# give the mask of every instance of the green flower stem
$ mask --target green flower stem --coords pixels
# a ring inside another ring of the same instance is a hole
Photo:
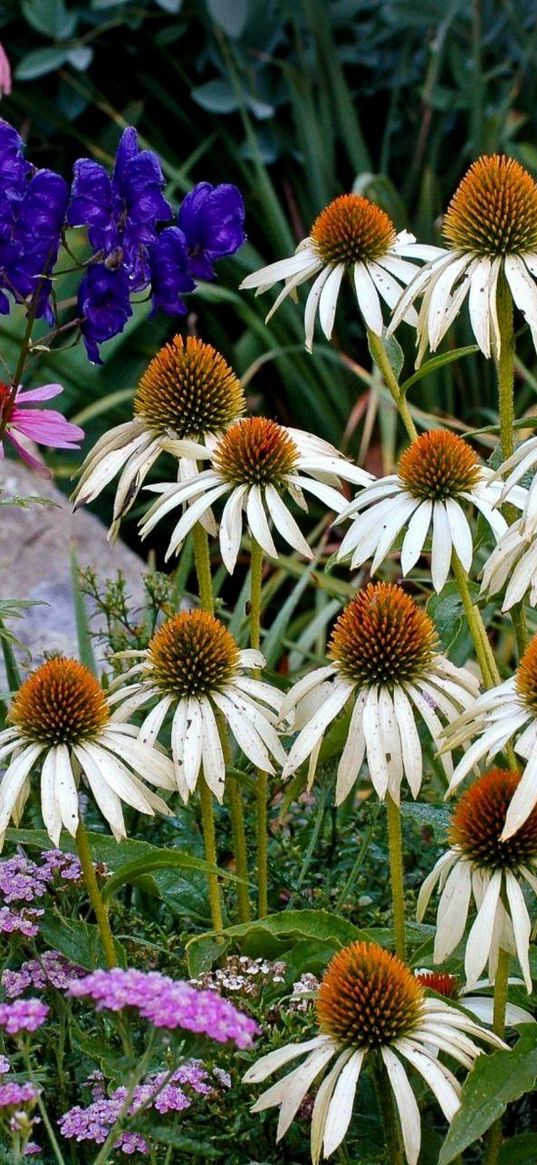
[[[500,353],[495,355],[498,385],[501,451],[503,461],[512,455],[514,449],[514,392],[515,370],[515,345],[513,323],[513,306],[511,293],[503,270],[499,275],[497,294],[498,325],[500,336]],[[516,638],[519,657],[523,654],[528,644],[528,633],[525,612],[522,604],[516,604],[510,611],[511,618]],[[509,504],[503,508],[506,519],[510,525],[518,518],[517,508]]]
[[[213,866],[217,866],[217,854],[215,824],[212,794],[203,776],[201,776],[198,783],[205,856],[206,861]],[[220,888],[217,874],[207,873],[209,899],[213,929],[219,934],[223,931],[223,924]]]
[[[35,1077],[32,1066],[28,1048],[24,1041],[20,1041],[19,1046],[29,1080],[35,1087],[38,1094],[37,1099],[37,1106],[44,1126],[48,1135],[53,1153],[58,1165],[65,1165],[65,1160],[62,1153],[46,1108],[41,1095],[42,1089]]]
[[[379,369],[396,405],[408,435],[411,441],[415,440],[418,435],[404,395],[401,391],[397,378],[390,363],[383,340],[368,329],[368,340],[371,353],[376,364]]]
[[[80,819],[75,838],[76,846],[88,894],[97,922],[108,969],[113,968],[118,965],[113,937],[109,921],[108,912],[99,889],[92,860],[88,837],[84,824]]]
[[[484,682],[486,688],[491,688],[501,682],[492,650],[488,639],[479,608],[473,604],[468,583],[468,576],[461,563],[455,551],[452,552],[452,567],[462,601],[464,610],[475,649],[477,658]]]
[[[500,1038],[504,1037],[505,1029],[506,1009],[508,993],[509,959],[509,953],[500,947],[498,954],[498,961],[495,979],[493,1009],[493,1030]],[[484,1165],[497,1165],[498,1156],[502,1141],[502,1123],[501,1118],[494,1123],[489,1133]]]
[[[236,869],[237,876],[243,880],[237,886],[237,894],[239,917],[240,922],[250,921],[251,913],[248,886],[248,869],[247,848],[242,798],[239,780],[227,772],[226,781],[226,792],[228,800],[231,822]],[[232,761],[228,730],[222,714],[216,709],[216,716],[225,764],[227,771],[231,767]]]
[[[515,369],[514,364],[515,350],[513,326],[513,307],[511,293],[504,274],[502,270],[498,279],[497,300],[498,324],[501,344],[500,353],[495,355],[498,384],[501,450],[503,461],[512,455],[514,448],[514,381]]]
[[[405,1157],[393,1095],[382,1060],[379,1053],[372,1057],[373,1067],[373,1075],[379,1110],[384,1124],[386,1138],[387,1158],[389,1165],[405,1165]]]
[[[268,815],[267,811],[268,791],[268,775],[258,770],[256,791],[257,809],[257,866],[258,888],[258,918],[265,918],[268,912]],[[262,584],[263,550],[253,538],[251,543],[250,594],[250,641],[251,647],[258,650],[260,646],[261,629]],[[259,672],[253,673],[259,679]]]
[[[193,536],[194,558],[201,608],[214,615],[214,602],[209,547],[207,533],[199,521],[193,528]]]
[[[404,879],[402,845],[401,817],[399,808],[388,792],[386,799],[390,874],[394,923],[395,945],[396,953],[401,960],[406,961],[405,909],[404,894]]]

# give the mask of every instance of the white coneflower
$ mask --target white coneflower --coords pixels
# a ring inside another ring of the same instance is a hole
[[[480,979],[470,987],[462,985],[458,977],[448,972],[436,971],[426,968],[419,968],[414,972],[416,977],[423,987],[460,1004],[466,1011],[470,1011],[479,1022],[492,1026],[494,1021],[494,996],[472,993],[492,989],[493,985],[490,979]],[[535,1018],[529,1011],[508,1000],[506,1004],[505,1019],[506,1026],[512,1027],[527,1023],[536,1023]],[[508,979],[508,985],[523,985],[523,980],[511,975]]]
[[[452,1071],[437,1057],[442,1052],[466,1068],[470,1068],[483,1050],[475,1043],[476,1039],[504,1048],[503,1042],[446,1001],[427,997],[423,987],[402,960],[372,943],[356,942],[336,953],[321,982],[316,1004],[320,1033],[310,1040],[294,1045],[287,1045],[263,1057],[247,1071],[244,1081],[256,1084],[301,1055],[308,1053],[301,1064],[266,1091],[253,1106],[254,1112],[280,1105],[277,1141],[287,1132],[304,1098],[318,1078],[324,1077],[317,1091],[311,1122],[311,1154],[314,1165],[323,1157],[329,1157],[344,1140],[352,1118],[354,1100],[362,1068],[369,1062],[387,1077],[395,1102],[408,1165],[417,1164],[421,1142],[421,1123],[419,1110],[406,1069],[409,1064],[431,1089],[447,1121],[451,1121],[460,1106],[461,1088]]]
[[[351,568],[356,569],[372,557],[371,573],[375,572],[387,556],[399,535],[405,530],[401,552],[401,569],[404,576],[414,567],[422,553],[429,531],[432,526],[431,576],[434,589],[440,593],[447,580],[454,550],[466,572],[470,570],[473,556],[473,541],[471,529],[463,507],[465,501],[481,513],[497,538],[507,530],[507,523],[495,506],[500,497],[502,484],[493,479],[493,471],[480,465],[472,449],[462,438],[444,430],[433,430],[417,437],[401,456],[397,472],[371,484],[338,516],[338,521],[351,517],[352,523],[339,548],[338,560],[351,555]],[[519,506],[524,504],[525,491],[518,489],[515,500]]]
[[[399,325],[418,296],[423,296],[417,327],[419,345],[417,365],[421,362],[427,346],[434,353],[468,296],[470,321],[476,341],[485,356],[499,355],[501,343],[497,303],[498,282],[505,277],[515,304],[523,313],[531,329],[533,342],[537,346],[537,184],[527,171],[514,159],[502,155],[482,156],[473,163],[454,194],[443,222],[443,235],[449,248],[422,269],[401,297],[388,330],[388,335]]]
[[[509,458],[500,465],[494,474],[496,478],[503,478],[507,473],[507,478],[502,484],[502,489],[499,501],[502,505],[506,501],[511,501],[513,492],[524,476],[537,468],[537,437],[532,437],[520,444]],[[533,479],[529,487],[522,517],[529,530],[534,534],[537,517],[537,474]]]
[[[141,658],[118,682],[120,686],[110,695],[110,702],[119,706],[113,716],[124,717],[151,702],[157,701],[140,728],[140,741],[153,745],[168,714],[172,714],[171,745],[177,787],[185,802],[195,788],[201,770],[209,787],[219,800],[223,799],[226,769],[217,721],[219,715],[226,721],[240,748],[256,768],[272,774],[274,770],[271,757],[280,765],[287,759],[275,727],[283,696],[275,687],[243,674],[250,669],[260,669],[266,663],[261,653],[253,649],[240,650],[231,634],[218,619],[201,609],[179,613],[163,624],[153,637],[146,651],[130,654]]]
[[[463,938],[472,899],[477,909],[477,914],[467,937],[465,951],[465,971],[468,987],[475,987],[488,960],[490,978],[495,977],[499,948],[516,953],[528,993],[532,990],[529,954],[531,924],[521,885],[525,882],[535,893],[537,889],[537,808],[533,810],[519,829],[506,840],[502,834],[506,815],[514,794],[520,786],[520,774],[494,768],[476,781],[462,796],[453,815],[449,831],[450,848],[440,859],[423,884],[418,899],[418,921],[422,920],[434,887],[439,883],[441,888],[434,948],[434,961],[441,963],[453,952]]]
[[[194,337],[183,338],[177,335],[155,355],[144,374],[134,397],[134,419],[112,429],[101,437],[84,461],[79,482],[73,494],[75,509],[94,500],[117,473],[121,473],[117,488],[109,537],[115,538],[121,519],[131,507],[147,475],[162,451],[169,451],[170,438],[197,442],[223,431],[244,412],[245,400],[239,380],[221,355],[211,346]],[[178,474],[180,478],[190,478],[196,471],[195,461],[186,454],[179,461]]]
[[[537,635],[531,642],[522,657],[515,675],[497,686],[481,694],[468,710],[446,727],[442,746],[450,750],[462,745],[465,749],[464,756],[454,770],[448,792],[452,792],[484,757],[487,764],[512,741],[514,749],[527,763],[508,808],[500,840],[505,841],[520,829],[537,804]]]
[[[110,706],[100,685],[88,669],[74,659],[56,657],[40,666],[26,679],[13,699],[8,716],[9,727],[0,733],[0,760],[11,757],[0,783],[0,841],[11,818],[18,824],[29,796],[31,771],[41,764],[40,788],[43,823],[53,843],[58,844],[62,826],[74,837],[79,824],[78,775],[80,771],[103,816],[108,822],[116,839],[126,836],[122,802],[145,814],[169,813],[166,803],[146,786],[145,781],[163,789],[173,789],[175,785],[172,762],[156,749],[136,739],[138,729],[120,720],[112,720]]]
[[[352,275],[358,307],[369,330],[379,337],[383,332],[382,300],[391,308],[398,302],[402,288],[414,278],[418,269],[410,260],[430,260],[443,252],[435,246],[417,244],[414,236],[405,230],[397,235],[393,222],[381,208],[366,198],[356,194],[345,194],[334,199],[317,217],[307,238],[300,243],[294,255],[263,268],[246,277],[240,285],[242,289],[255,289],[259,295],[283,279],[285,284],[267,317],[267,322],[286,297],[309,278],[316,277],[306,303],[304,319],[306,346],[311,351],[317,311],[325,337],[331,340],[337,303],[343,277],[347,271]],[[403,315],[409,324],[415,324],[418,317],[411,306]]]
[[[301,704],[319,685],[323,685],[324,701],[298,733],[284,769],[284,778],[295,771],[309,756],[313,756],[313,769],[325,730],[347,704],[351,710],[349,729],[337,770],[336,804],[345,798],[358,777],[363,760],[366,756],[370,778],[379,797],[383,799],[388,791],[393,801],[399,802],[401,781],[405,775],[414,797],[418,794],[423,776],[422,750],[415,715],[423,720],[434,743],[438,745],[444,722],[453,720],[474,701],[478,691],[477,681],[467,670],[457,667],[436,651],[437,637],[432,621],[400,587],[381,582],[369,585],[358,593],[342,612],[333,629],[329,651],[332,664],[316,670],[297,682],[285,698],[282,707],[282,717],[296,709],[301,715]],[[443,755],[442,760],[448,778],[452,771],[451,757]]]
[[[536,531],[521,517],[510,526],[499,540],[485,563],[482,580],[481,592],[495,595],[507,584],[501,611],[509,611],[512,606],[521,601],[529,590],[529,603],[533,608],[537,603],[537,540]]]
[[[228,495],[219,526],[219,540],[222,559],[228,571],[232,573],[238,557],[242,532],[244,511],[249,532],[268,556],[278,557],[269,526],[269,516],[277,532],[295,550],[310,560],[314,555],[284,500],[285,493],[305,510],[304,490],[311,493],[330,509],[338,512],[345,506],[345,498],[336,488],[340,479],[362,485],[372,480],[371,475],[343,458],[334,447],[312,434],[284,427],[267,418],[251,417],[237,422],[216,442],[197,447],[197,458],[211,461],[211,466],[186,483],[161,483],[147,488],[162,495],[147,513],[141,526],[142,537],[146,536],[162,517],[185,502],[190,503],[173,531],[166,558],[179,550],[187,534],[221,497]],[[174,447],[180,454],[181,443],[177,442]]]

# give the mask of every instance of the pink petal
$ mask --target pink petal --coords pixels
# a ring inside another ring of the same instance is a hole
[[[50,399],[58,395],[63,391],[63,387],[58,384],[48,384],[37,388],[25,391],[20,386],[17,393],[16,402],[25,405],[30,402]]]
[[[0,95],[10,95],[12,86],[11,77],[11,71],[9,61],[2,44],[0,44]]]
[[[84,437],[84,432],[80,427],[69,422],[59,413],[52,410],[21,410],[15,407],[9,425],[39,443],[59,448],[79,448],[72,442],[80,442]]]
[[[24,444],[15,437],[12,432],[6,432],[6,435],[24,462],[37,471],[41,476],[50,478],[51,474],[43,462],[37,458],[26,448]]]

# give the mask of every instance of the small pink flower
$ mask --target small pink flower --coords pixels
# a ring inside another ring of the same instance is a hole
[[[78,426],[66,420],[61,413],[52,410],[29,407],[40,401],[54,397],[63,391],[62,386],[58,384],[49,384],[27,391],[23,391],[21,385],[17,391],[15,399],[11,398],[11,387],[0,381],[0,420],[6,424],[4,435],[12,444],[20,456],[27,464],[40,473],[49,476],[49,472],[43,462],[32,453],[32,442],[52,447],[72,450],[80,448],[79,442],[84,438],[84,431]],[[4,455],[3,444],[0,438],[0,460]]]
[[[0,97],[11,93],[12,84],[11,79],[11,71],[9,61],[1,42],[0,44]]]

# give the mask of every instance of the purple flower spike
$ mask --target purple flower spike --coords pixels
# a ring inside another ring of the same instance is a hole
[[[49,1012],[49,1007],[37,998],[29,998],[10,1003],[0,1004],[0,1027],[4,1028],[5,1032],[10,1035],[16,1035],[22,1032],[33,1032],[43,1025]]]
[[[99,344],[122,332],[127,321],[132,314],[129,296],[129,281],[126,272],[121,269],[110,269],[100,263],[89,267],[86,275],[80,285],[78,299],[79,312],[82,319],[81,331],[90,361],[100,364]]]
[[[178,211],[178,226],[184,233],[189,259],[189,268],[195,279],[212,280],[215,276],[213,263],[236,252],[243,244],[246,238],[244,230],[245,207],[240,192],[233,184],[222,184],[213,186],[207,182],[198,183],[184,199]]]
[[[161,234],[155,245],[151,248],[150,257],[153,301],[155,311],[159,308],[169,315],[185,315],[187,308],[182,296],[196,287],[189,271],[189,259],[187,254],[183,232],[176,227],[168,227]]]
[[[99,970],[71,984],[67,992],[73,997],[93,999],[97,1010],[116,1011],[128,1006],[136,1008],[141,1016],[158,1028],[172,1030],[179,1028],[206,1036],[218,1042],[232,1041],[240,1048],[249,1048],[259,1030],[255,1021],[240,1011],[229,1001],[210,991],[196,989],[186,982],[176,982],[157,972],[144,973],[140,971],[116,968],[110,971]]]

